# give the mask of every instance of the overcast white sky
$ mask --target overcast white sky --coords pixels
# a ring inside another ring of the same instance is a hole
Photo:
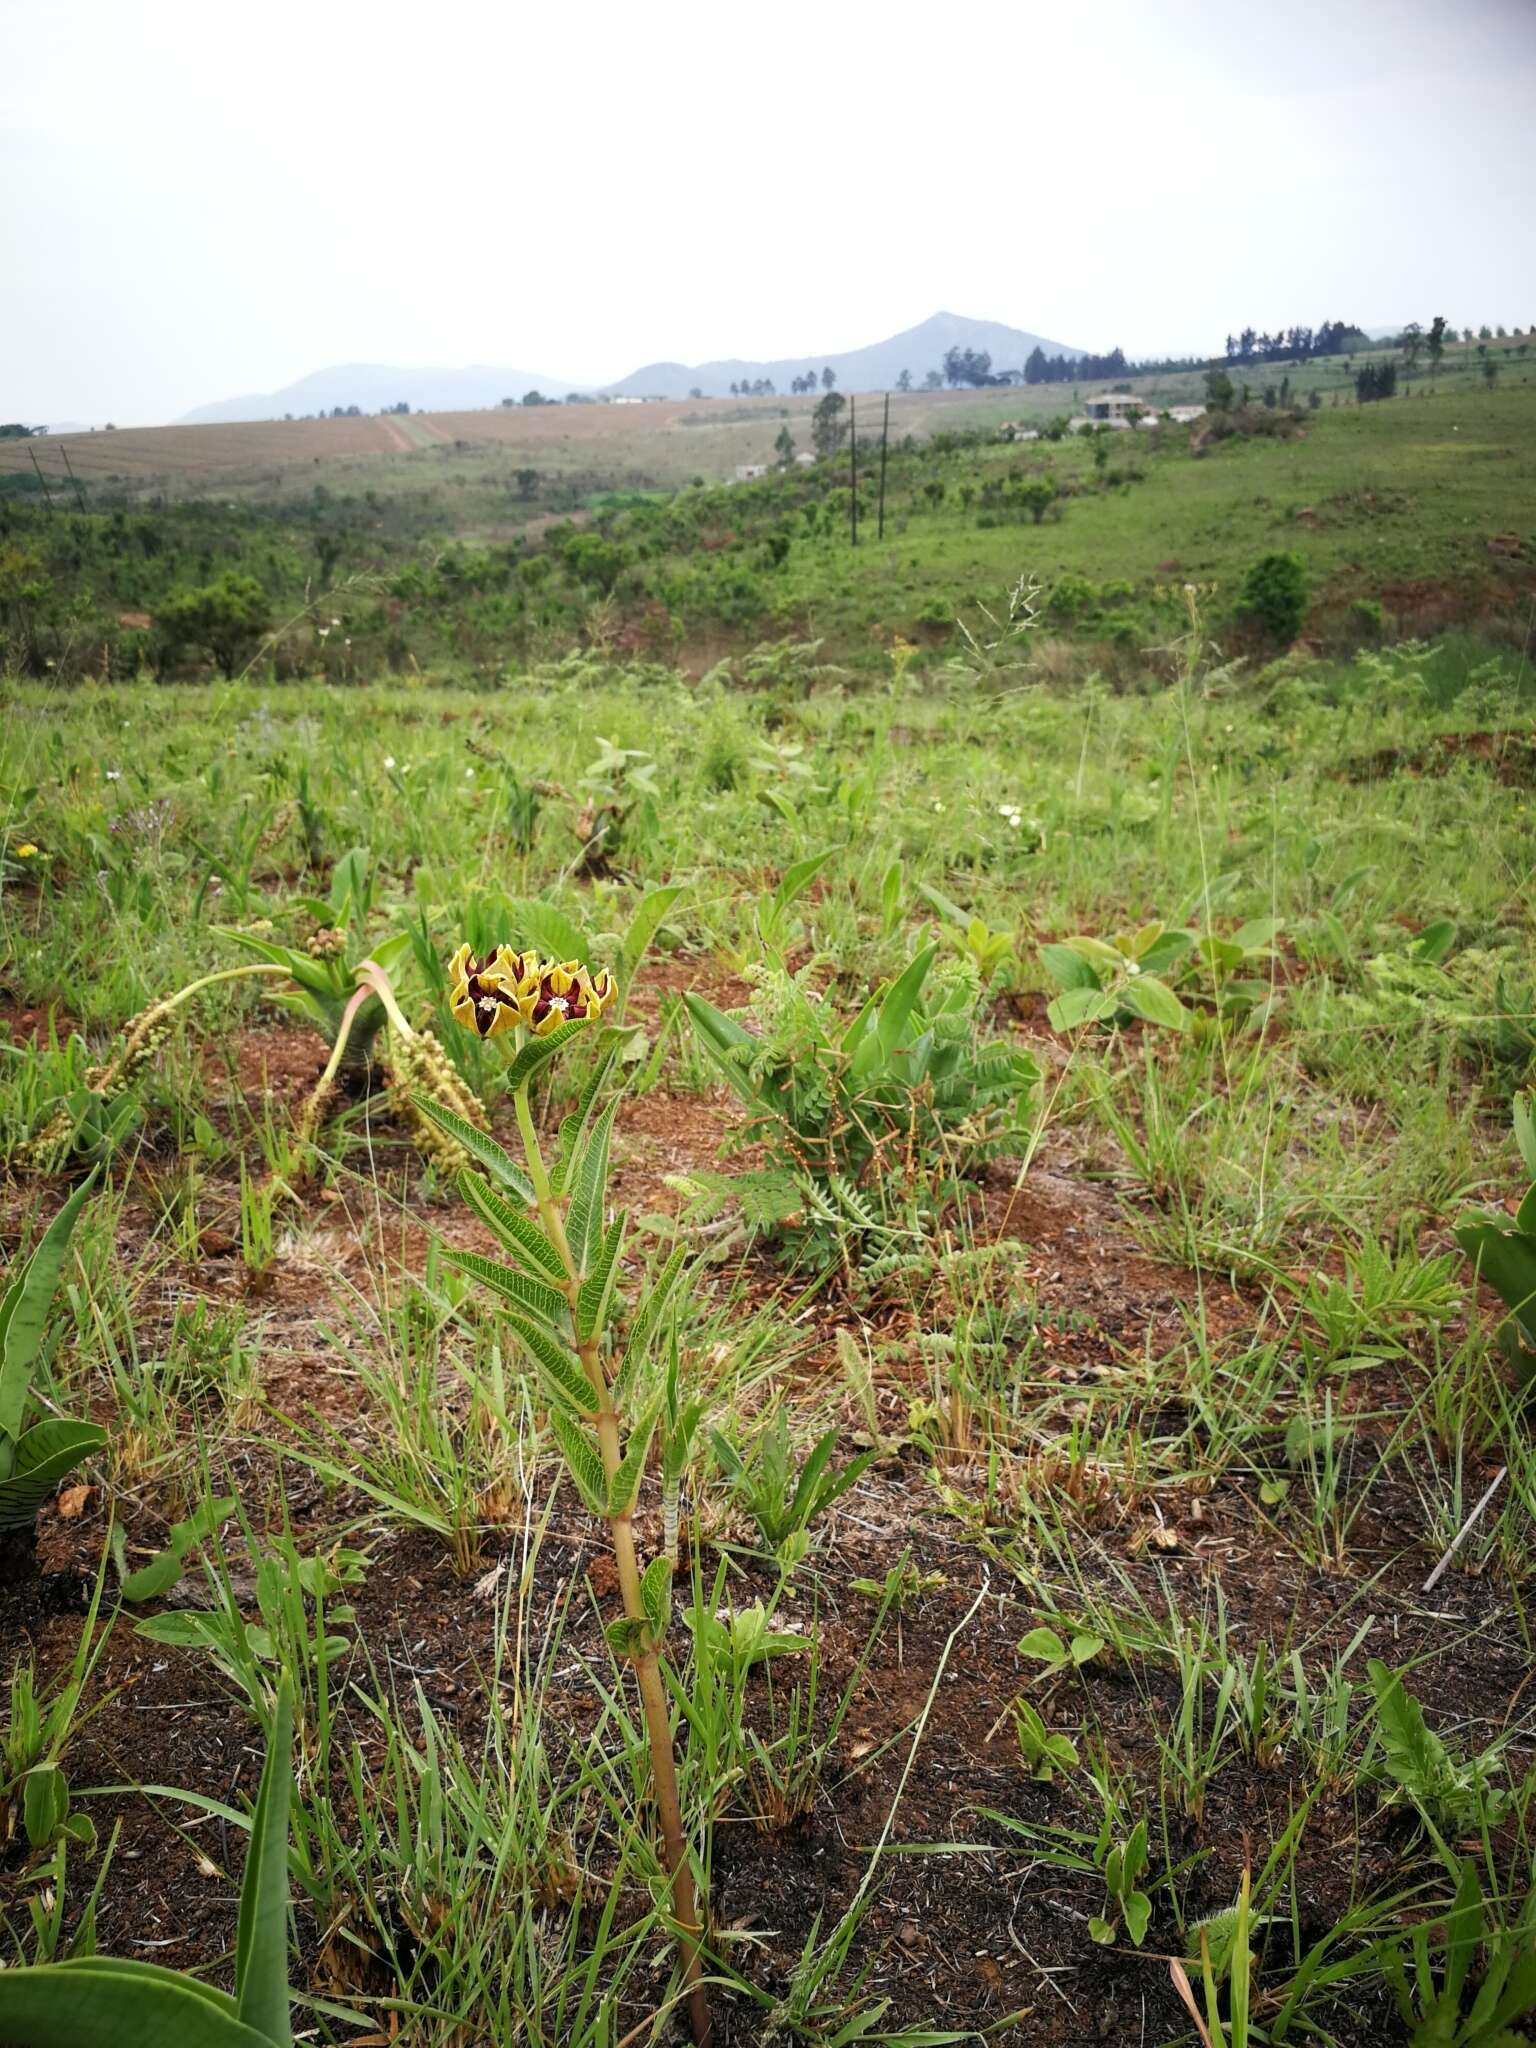
[[[910,10],[837,0],[765,9],[669,0],[647,6],[530,7],[515,0],[272,0],[242,8],[196,0],[0,0],[0,419],[150,422],[340,362],[489,363],[598,383],[652,360],[829,352],[880,339],[940,309],[1006,321],[1080,347],[1205,352],[1242,322],[1536,321],[1536,0],[1297,0],[1261,9],[1219,0],[1099,0],[1087,7],[1008,0]]]

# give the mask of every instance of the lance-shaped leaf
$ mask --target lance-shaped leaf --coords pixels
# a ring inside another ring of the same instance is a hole
[[[253,1816],[239,1908],[236,1949],[236,2005],[239,2019],[276,2048],[292,2048],[288,1967],[288,1845],[292,1774],[293,1700],[286,1680],[279,1691],[268,1749]]]
[[[611,1134],[620,1100],[616,1096],[596,1121],[574,1174],[566,1227],[568,1243],[579,1274],[585,1275],[601,1237],[610,1157]]]
[[[121,1591],[126,1600],[137,1603],[162,1596],[178,1582],[188,1555],[198,1544],[206,1540],[236,1508],[235,1498],[213,1496],[201,1503],[188,1518],[171,1526],[167,1546],[142,1567],[121,1577]]]
[[[519,1201],[530,1207],[535,1204],[536,1196],[527,1175],[495,1140],[429,1096],[412,1095],[413,1105],[452,1138],[483,1167],[492,1182],[514,1195]]]
[[[761,1050],[761,1041],[703,997],[687,991],[683,999],[702,1049],[711,1057],[730,1086],[747,1105],[776,1115],[784,1113],[784,1089],[780,1085],[753,1077],[749,1064]]]
[[[93,1423],[63,1418],[47,1418],[24,1432],[14,1444],[14,1468],[0,1483],[0,1529],[28,1527],[59,1481],[108,1440],[106,1431]]]
[[[563,1261],[558,1251],[537,1224],[497,1193],[481,1174],[466,1169],[457,1176],[457,1184],[464,1199],[532,1275],[562,1285],[567,1277]]]
[[[620,1211],[602,1240],[587,1277],[581,1286],[576,1309],[576,1327],[579,1340],[585,1344],[600,1335],[605,1325],[615,1285],[628,1212]]]
[[[562,1342],[534,1323],[508,1311],[502,1318],[528,1351],[544,1374],[557,1398],[585,1418],[595,1414],[594,1390],[581,1366]]]
[[[568,1308],[566,1297],[552,1287],[526,1273],[501,1264],[482,1255],[445,1247],[441,1255],[445,1262],[481,1281],[507,1300],[557,1329]]]
[[[610,1073],[617,1055],[617,1045],[610,1045],[600,1057],[589,1080],[584,1088],[576,1110],[566,1116],[561,1122],[557,1158],[551,1174],[552,1189],[557,1193],[562,1191],[573,1166],[577,1162],[596,1098]]]
[[[639,966],[666,914],[684,891],[684,884],[668,884],[652,888],[641,898],[623,938],[620,957],[621,1006],[628,986],[632,985]]]
[[[623,1358],[613,1383],[613,1399],[615,1407],[622,1410],[649,1352],[651,1338],[675,1290],[686,1260],[686,1247],[678,1246],[670,1256],[657,1279],[640,1304],[634,1317],[625,1347]]]
[[[610,1516],[621,1517],[631,1513],[639,1493],[650,1445],[661,1406],[659,1399],[630,1433],[622,1461],[608,1481],[606,1511]]]
[[[560,1409],[550,1411],[550,1424],[578,1490],[588,1508],[600,1517],[608,1515],[607,1484],[600,1455],[590,1435]]]
[[[865,1079],[882,1065],[888,1066],[902,1047],[920,992],[938,951],[937,944],[930,944],[913,958],[882,999],[874,1021],[873,1033],[865,1036],[853,1059],[853,1074],[858,1079]]]
[[[522,1046],[507,1069],[506,1080],[509,1087],[514,1090],[527,1085],[534,1074],[573,1037],[589,1029],[587,1019],[567,1020],[544,1036],[531,1038]]]
[[[653,1646],[659,1646],[666,1634],[670,1617],[672,1586],[672,1569],[670,1561],[664,1556],[657,1556],[647,1568],[641,1579],[641,1593]]]
[[[1489,1218],[1472,1218],[1456,1226],[1453,1233],[1464,1252],[1476,1261],[1482,1280],[1495,1289],[1530,1340],[1536,1343],[1536,1237],[1509,1228],[1506,1223]]]
[[[97,1178],[94,1170],[55,1215],[35,1247],[12,1279],[0,1304],[0,1435],[17,1437],[30,1386],[31,1373],[42,1347],[51,1306],[75,1221]]]

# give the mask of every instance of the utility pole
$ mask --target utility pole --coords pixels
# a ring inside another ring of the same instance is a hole
[[[850,395],[850,499],[851,545],[856,548],[858,544],[857,454],[856,433],[856,399]]]
[[[73,487],[79,510],[83,515],[86,511],[86,505],[81,485],[76,477],[69,459],[66,447],[60,442],[61,456]]]
[[[46,478],[37,460],[35,449],[29,446],[28,452],[33,466],[43,490],[47,512],[50,518],[53,510],[51,495]]]
[[[884,525],[886,470],[889,419],[889,391],[884,396],[884,402],[880,460],[877,541],[883,541]]]

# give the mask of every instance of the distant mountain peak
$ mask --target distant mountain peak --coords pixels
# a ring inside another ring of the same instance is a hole
[[[370,414],[404,402],[414,411],[447,412],[492,407],[533,390],[558,399],[579,388],[605,396],[655,397],[726,396],[732,384],[770,382],[785,391],[793,379],[830,368],[843,391],[877,391],[893,388],[904,369],[919,386],[928,371],[941,369],[945,352],[952,347],[988,353],[996,371],[1019,369],[1036,345],[1048,355],[1078,356],[1083,350],[996,322],[975,319],[940,310],[912,328],[866,347],[769,360],[723,359],[690,366],[673,360],[650,363],[609,386],[580,385],[546,373],[479,365],[456,368],[407,368],[376,364],[340,365],[317,371],[276,391],[214,402],[189,413],[177,424],[207,424],[303,416],[355,406]]]

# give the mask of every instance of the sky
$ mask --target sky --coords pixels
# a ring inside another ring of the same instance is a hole
[[[1536,321],[1536,0],[1298,0],[1258,9],[1219,0],[974,1],[959,14],[822,0],[802,15],[673,0],[537,10],[505,0],[273,0],[238,9],[197,0],[0,0],[0,420],[152,423],[340,363],[491,364],[598,385],[651,361],[830,353],[876,341],[944,309],[1131,356],[1219,350],[1227,331],[1341,318],[1382,326],[1444,312],[1456,325]]]

